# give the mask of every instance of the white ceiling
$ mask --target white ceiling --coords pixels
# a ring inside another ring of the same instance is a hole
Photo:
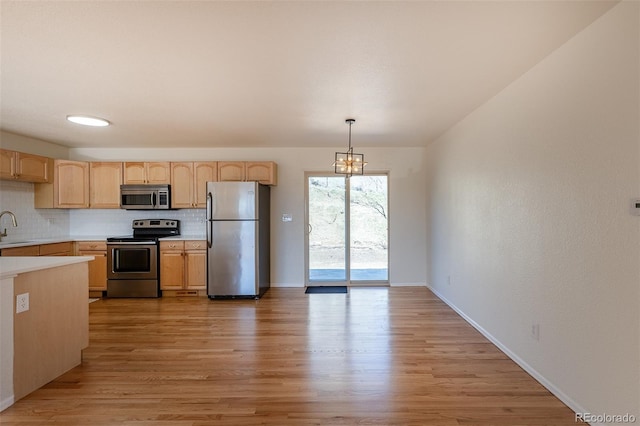
[[[1,1],[0,125],[3,130],[51,141],[70,147],[271,147],[320,147],[346,145],[348,129],[344,119],[354,117],[353,142],[354,146],[425,146],[612,7],[616,1],[392,1],[388,2],[242,1]],[[107,128],[85,128],[65,121],[67,114],[86,114],[106,118],[114,124]]]

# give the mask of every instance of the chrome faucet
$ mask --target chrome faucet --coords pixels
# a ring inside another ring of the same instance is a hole
[[[5,210],[0,213],[0,219],[1,219],[3,215],[8,214],[11,216],[12,220],[12,224],[14,227],[18,227],[17,222],[15,215],[11,211]],[[0,242],[2,238],[7,236],[7,230],[6,227],[2,233],[0,233]]]

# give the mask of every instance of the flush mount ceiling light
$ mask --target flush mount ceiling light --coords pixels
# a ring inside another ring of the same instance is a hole
[[[346,119],[345,122],[349,125],[348,152],[336,152],[335,155],[334,169],[336,174],[343,174],[348,178],[353,175],[364,175],[364,166],[368,165],[364,160],[364,155],[360,154],[354,153],[351,144],[351,129],[352,125],[355,121],[355,119]]]
[[[82,125],[97,127],[102,127],[109,126],[111,123],[105,119],[94,117],[82,115],[67,115],[67,120],[74,123]]]

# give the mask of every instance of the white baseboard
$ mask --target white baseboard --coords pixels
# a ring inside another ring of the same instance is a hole
[[[417,282],[413,283],[409,282],[404,282],[402,283],[390,283],[391,288],[392,287],[427,287],[427,286],[426,282]]]
[[[424,282],[405,282],[401,283],[389,283],[389,287],[427,287],[427,284]],[[304,284],[296,283],[271,283],[270,286],[276,288],[304,288]]]
[[[528,363],[518,356],[481,326],[468,316],[454,304],[436,290],[431,286],[427,284],[427,288],[431,291],[441,300],[457,313],[467,322],[477,330],[517,364],[566,405],[576,413],[589,413],[583,407],[557,387],[553,383],[532,367]]]
[[[13,405],[15,401],[14,399],[14,395],[10,395],[12,396],[7,397],[1,401],[0,402],[0,411],[2,411],[9,407]]]

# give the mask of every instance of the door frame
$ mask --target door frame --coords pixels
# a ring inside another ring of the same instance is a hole
[[[332,172],[322,171],[317,172],[309,171],[304,171],[304,227],[303,231],[304,237],[304,281],[305,287],[322,286],[390,286],[390,267],[389,263],[390,251],[390,200],[389,187],[390,177],[388,171],[375,171],[369,172],[364,176],[386,176],[387,182],[387,280],[364,281],[366,280],[351,281],[351,267],[350,256],[351,252],[350,235],[350,225],[351,221],[350,214],[350,185],[346,181],[345,190],[345,275],[346,279],[342,281],[309,281],[309,274],[309,177],[342,177]]]

